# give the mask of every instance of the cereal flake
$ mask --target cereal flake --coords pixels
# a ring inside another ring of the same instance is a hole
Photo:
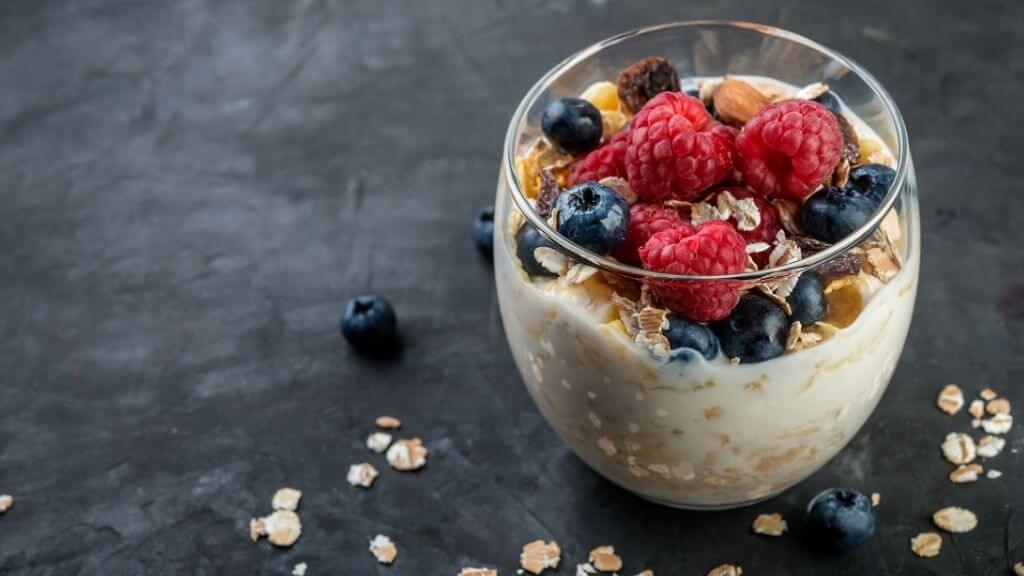
[[[393,438],[391,434],[380,432],[370,433],[366,441],[366,444],[369,449],[376,453],[382,453],[386,451]]]
[[[628,182],[623,178],[614,176],[602,178],[598,183],[610,188],[624,198],[628,204],[632,205],[638,201],[639,197]]]
[[[994,469],[989,469],[986,473],[986,477],[989,479],[997,479],[1002,476],[1002,472],[998,470]]]
[[[371,487],[374,481],[379,474],[378,470],[370,463],[351,464],[346,478],[349,484],[353,486],[357,486],[367,488]]]
[[[598,547],[590,551],[588,559],[590,564],[594,566],[598,571],[605,572],[615,572],[621,569],[623,564],[621,557],[615,554],[614,547],[605,545]]]
[[[978,520],[974,513],[966,509],[958,507],[948,507],[939,510],[932,515],[933,522],[940,528],[948,532],[956,534],[969,532],[977,526]]]
[[[955,415],[963,406],[965,401],[962,390],[955,384],[948,384],[943,388],[938,397],[937,402],[939,409],[949,415]]]
[[[522,569],[536,575],[540,574],[544,570],[548,568],[556,569],[561,559],[561,550],[557,543],[553,541],[546,543],[542,540],[536,540],[523,546],[520,562]]]
[[[741,567],[729,564],[723,564],[709,571],[708,576],[741,576],[743,572]]]
[[[544,246],[539,246],[534,251],[534,257],[540,265],[550,272],[562,276],[569,270],[570,263],[567,257],[558,250]]]
[[[381,564],[392,564],[397,556],[397,548],[392,540],[387,536],[378,534],[369,542],[369,550]]]
[[[386,458],[389,464],[395,469],[401,471],[412,471],[417,470],[425,466],[428,453],[428,449],[422,445],[421,439],[417,438],[397,440],[387,451]]]
[[[979,476],[983,471],[982,466],[976,463],[961,465],[949,474],[949,480],[954,483],[958,484],[974,482],[978,480]]]
[[[994,458],[1002,451],[1006,443],[1005,439],[990,435],[986,435],[981,438],[977,444],[976,449],[977,455],[986,458]]]
[[[1013,567],[1013,569],[1015,576],[1024,576],[1024,562],[1017,562]]]
[[[298,562],[293,568],[292,573],[291,571],[292,576],[305,576],[308,567],[306,562]]]
[[[998,435],[1005,434],[1010,431],[1013,423],[1013,418],[1010,414],[998,413],[987,419],[981,420],[981,426],[984,431],[989,434],[996,434]]]
[[[938,556],[940,552],[942,542],[942,538],[939,534],[932,532],[923,532],[911,539],[911,549],[918,557],[928,558]]]
[[[973,399],[968,408],[968,413],[976,420],[980,420],[984,416],[984,412],[985,404],[983,400],[977,399]]]
[[[494,569],[486,568],[464,568],[459,572],[458,576],[498,576],[498,571]]]
[[[779,513],[774,513],[770,514],[760,514],[754,521],[752,527],[753,531],[757,534],[769,536],[778,537],[787,531],[788,527],[787,523]]]
[[[950,433],[946,437],[941,446],[945,458],[951,463],[957,465],[966,464],[972,462],[976,456],[976,447],[974,441],[969,435],[962,433]]]
[[[14,501],[13,496],[5,494],[0,496],[0,514],[4,513],[12,507]]]
[[[986,401],[990,401],[996,399],[998,395],[995,391],[990,388],[984,388],[979,394],[980,398]]]
[[[272,499],[272,509],[277,510],[282,510],[295,511],[297,508],[302,495],[301,491],[291,488],[285,487],[276,491]]]
[[[985,407],[986,412],[991,415],[1004,414],[1009,414],[1011,411],[1011,406],[1009,401],[1003,398],[997,398],[988,402]]]
[[[870,496],[870,499],[873,507],[879,506],[881,501],[881,494],[877,492],[873,492]]]
[[[262,536],[266,536],[271,544],[281,547],[288,547],[294,544],[301,535],[301,521],[295,512],[287,510],[277,510],[270,515],[262,518],[250,520],[250,537],[254,543]]]
[[[402,422],[398,419],[387,415],[378,417],[375,421],[376,426],[382,429],[386,429],[391,430],[400,428]]]

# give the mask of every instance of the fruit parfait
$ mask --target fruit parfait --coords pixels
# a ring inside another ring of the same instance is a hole
[[[900,356],[915,303],[919,256],[917,202],[904,125],[889,96],[867,72],[835,52],[786,32],[753,25],[708,22],[663,26],[622,35],[583,51],[551,71],[528,94],[510,125],[495,212],[494,260],[500,307],[511,352],[529,391],[545,418],[578,456],[606,478],[650,500],[687,508],[721,508],[748,504],[779,493],[819,469],[854,436],[880,400]]]

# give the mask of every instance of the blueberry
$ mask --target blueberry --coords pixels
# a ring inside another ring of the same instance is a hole
[[[475,245],[482,255],[489,259],[493,258],[494,209],[493,206],[488,206],[483,208],[477,213],[472,226],[472,238]]]
[[[591,150],[599,144],[602,134],[602,122],[601,115],[597,108],[589,102],[580,98],[566,97],[550,103],[544,111],[541,118],[541,127],[546,137],[570,154],[575,155]]]
[[[870,499],[862,493],[852,490],[840,488],[833,488],[824,491],[813,498],[808,505],[807,520],[815,535],[820,542],[834,551],[843,552],[851,550],[862,545],[869,540],[875,531],[875,515]]]
[[[558,275],[543,267],[536,259],[534,255],[536,248],[542,247],[555,248],[555,245],[541,235],[537,229],[525,223],[517,233],[516,240],[516,253],[521,263],[523,270],[532,277],[537,276],[546,276],[553,277]]]
[[[596,254],[604,254],[617,248],[624,238],[629,226],[629,207],[624,198],[610,188],[590,181],[578,185],[564,192],[557,197],[555,207],[558,212],[557,230],[577,244]]]
[[[784,351],[789,328],[789,320],[783,310],[775,303],[762,296],[755,294],[749,294],[742,297],[736,307],[727,318],[711,325],[712,329],[718,337],[723,351],[729,359],[738,358],[743,362],[754,363],[779,357]]]
[[[825,297],[821,278],[817,273],[808,271],[802,274],[787,299],[792,311],[790,321],[799,321],[803,327],[813,326],[816,322],[824,320],[828,311],[828,303]]]
[[[852,169],[849,174],[849,179],[846,187],[856,189],[873,200],[876,204],[881,204],[887,194],[895,179],[896,171],[889,167],[881,164],[866,164]]]
[[[663,331],[670,344],[672,351],[671,360],[681,360],[688,361],[694,353],[698,353],[708,360],[712,360],[717,356],[719,349],[719,343],[713,332],[703,324],[691,321],[680,316],[671,315],[669,319],[669,327]]]
[[[840,111],[841,106],[836,96],[830,91],[826,91],[814,99],[814,100],[830,110],[838,114]]]
[[[384,298],[374,295],[363,295],[351,299],[347,303],[341,322],[341,333],[356,351],[365,355],[384,355],[393,351],[396,338],[396,316],[392,305]]]
[[[850,188],[829,187],[813,194],[805,203],[802,218],[804,226],[808,233],[815,238],[830,243],[836,243],[855,231],[869,220],[877,207],[873,200],[856,189]]]

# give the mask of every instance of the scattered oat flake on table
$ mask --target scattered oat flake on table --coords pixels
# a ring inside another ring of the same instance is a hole
[[[1015,576],[1024,576],[1024,562],[1019,562],[1013,565],[1013,569]]]
[[[708,573],[707,576],[741,576],[743,572],[741,567],[728,564],[724,564],[715,568]]]
[[[770,514],[762,514],[756,517],[752,526],[753,531],[757,534],[777,537],[782,535],[786,531],[788,527],[787,523],[779,513],[774,513]]]
[[[379,432],[374,432],[369,435],[366,441],[367,447],[374,452],[379,453],[383,453],[391,443],[392,439],[392,435],[387,433]]]
[[[870,499],[873,507],[875,507],[879,506],[881,500],[881,496],[879,492],[874,492],[870,495]]]
[[[996,436],[986,435],[979,440],[976,446],[976,451],[977,455],[986,458],[992,458],[998,455],[1002,451],[1006,444],[1006,440]]]
[[[986,473],[986,477],[989,479],[997,479],[1002,476],[1002,472],[998,470],[994,469],[989,469]]]
[[[293,568],[292,572],[292,576],[305,576],[307,569],[307,565],[304,561],[296,564]]]
[[[979,464],[973,463],[971,464],[961,465],[949,474],[949,479],[951,482],[959,484],[973,482],[977,480],[983,469]]]
[[[369,548],[370,552],[375,556],[378,561],[383,564],[392,564],[397,556],[397,549],[394,543],[389,537],[382,535],[377,535],[370,541]]]
[[[494,569],[486,568],[463,568],[457,576],[498,576],[498,571]]]
[[[914,553],[921,557],[928,558],[937,556],[940,552],[942,542],[942,538],[939,534],[932,532],[926,532],[916,535],[911,541],[911,548]]]
[[[0,514],[4,513],[12,507],[14,500],[12,496],[4,494],[6,495],[0,495]]]
[[[1009,401],[1003,398],[997,398],[988,402],[985,407],[986,412],[991,415],[1002,414],[1009,414],[1011,411],[1011,405]]]
[[[287,510],[277,510],[270,515],[262,518],[250,520],[250,537],[255,543],[262,536],[267,536],[269,542],[275,546],[286,547],[293,545],[301,535],[301,521],[295,512]]]
[[[981,426],[984,431],[989,434],[1006,434],[1012,428],[1013,418],[1010,414],[1001,413],[994,415],[990,418],[981,421]]]
[[[978,520],[974,513],[966,509],[958,507],[948,507],[939,510],[932,515],[933,522],[940,528],[948,532],[956,534],[969,532],[977,526]]]
[[[636,575],[637,576],[654,576],[654,575],[653,571],[648,569],[641,572]]]
[[[938,408],[947,414],[952,415],[956,414],[963,406],[965,402],[962,390],[955,384],[948,384],[943,388],[938,397],[937,402]]]
[[[597,570],[589,563],[585,563],[583,564],[577,564],[575,574],[577,576],[588,576],[597,573]]]
[[[520,560],[520,564],[523,569],[533,574],[540,574],[545,568],[557,568],[560,561],[561,550],[558,544],[553,541],[546,543],[539,539],[523,546]]]
[[[970,404],[968,409],[968,413],[975,419],[980,419],[984,415],[984,411],[985,405],[984,401],[979,399],[974,399]]]
[[[291,488],[285,487],[276,491],[272,499],[272,509],[277,510],[282,510],[295,511],[297,508],[302,495],[301,491]]]
[[[976,447],[972,437],[963,433],[950,433],[946,437],[941,446],[942,451],[946,459],[951,463],[957,465],[970,463],[976,458]]]
[[[402,439],[396,441],[387,451],[386,459],[391,466],[397,470],[402,471],[412,471],[417,470],[425,466],[428,450],[422,445],[422,441],[418,438],[413,438],[408,440]]]
[[[378,470],[371,464],[367,463],[351,464],[346,479],[353,486],[357,486],[367,488],[371,487],[375,479],[379,474]]]
[[[615,554],[614,546],[600,546],[590,551],[588,559],[590,563],[598,570],[604,572],[615,572],[621,569],[623,563],[621,557]]]
[[[391,430],[401,428],[401,421],[398,419],[390,416],[386,416],[381,416],[376,419],[375,423],[379,428]]]
[[[990,388],[986,388],[980,392],[979,395],[983,400],[987,401],[992,400],[998,397],[998,395],[995,391]]]

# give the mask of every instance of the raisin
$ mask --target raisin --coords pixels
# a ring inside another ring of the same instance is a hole
[[[858,165],[860,158],[860,151],[859,140],[855,130],[848,120],[841,114],[833,112],[839,126],[843,139],[843,147],[841,153],[842,158],[846,159],[852,167]]]
[[[641,60],[633,64],[621,72],[618,79],[618,91],[619,99],[627,110],[633,113],[637,112],[652,98],[659,93],[667,91],[680,92],[680,83],[677,71],[672,63],[664,58],[652,56]]]
[[[557,197],[562,191],[561,187],[556,178],[549,169],[542,169],[540,172],[540,179],[541,183],[536,202],[535,209],[540,216],[546,218],[551,214],[551,210]]]

